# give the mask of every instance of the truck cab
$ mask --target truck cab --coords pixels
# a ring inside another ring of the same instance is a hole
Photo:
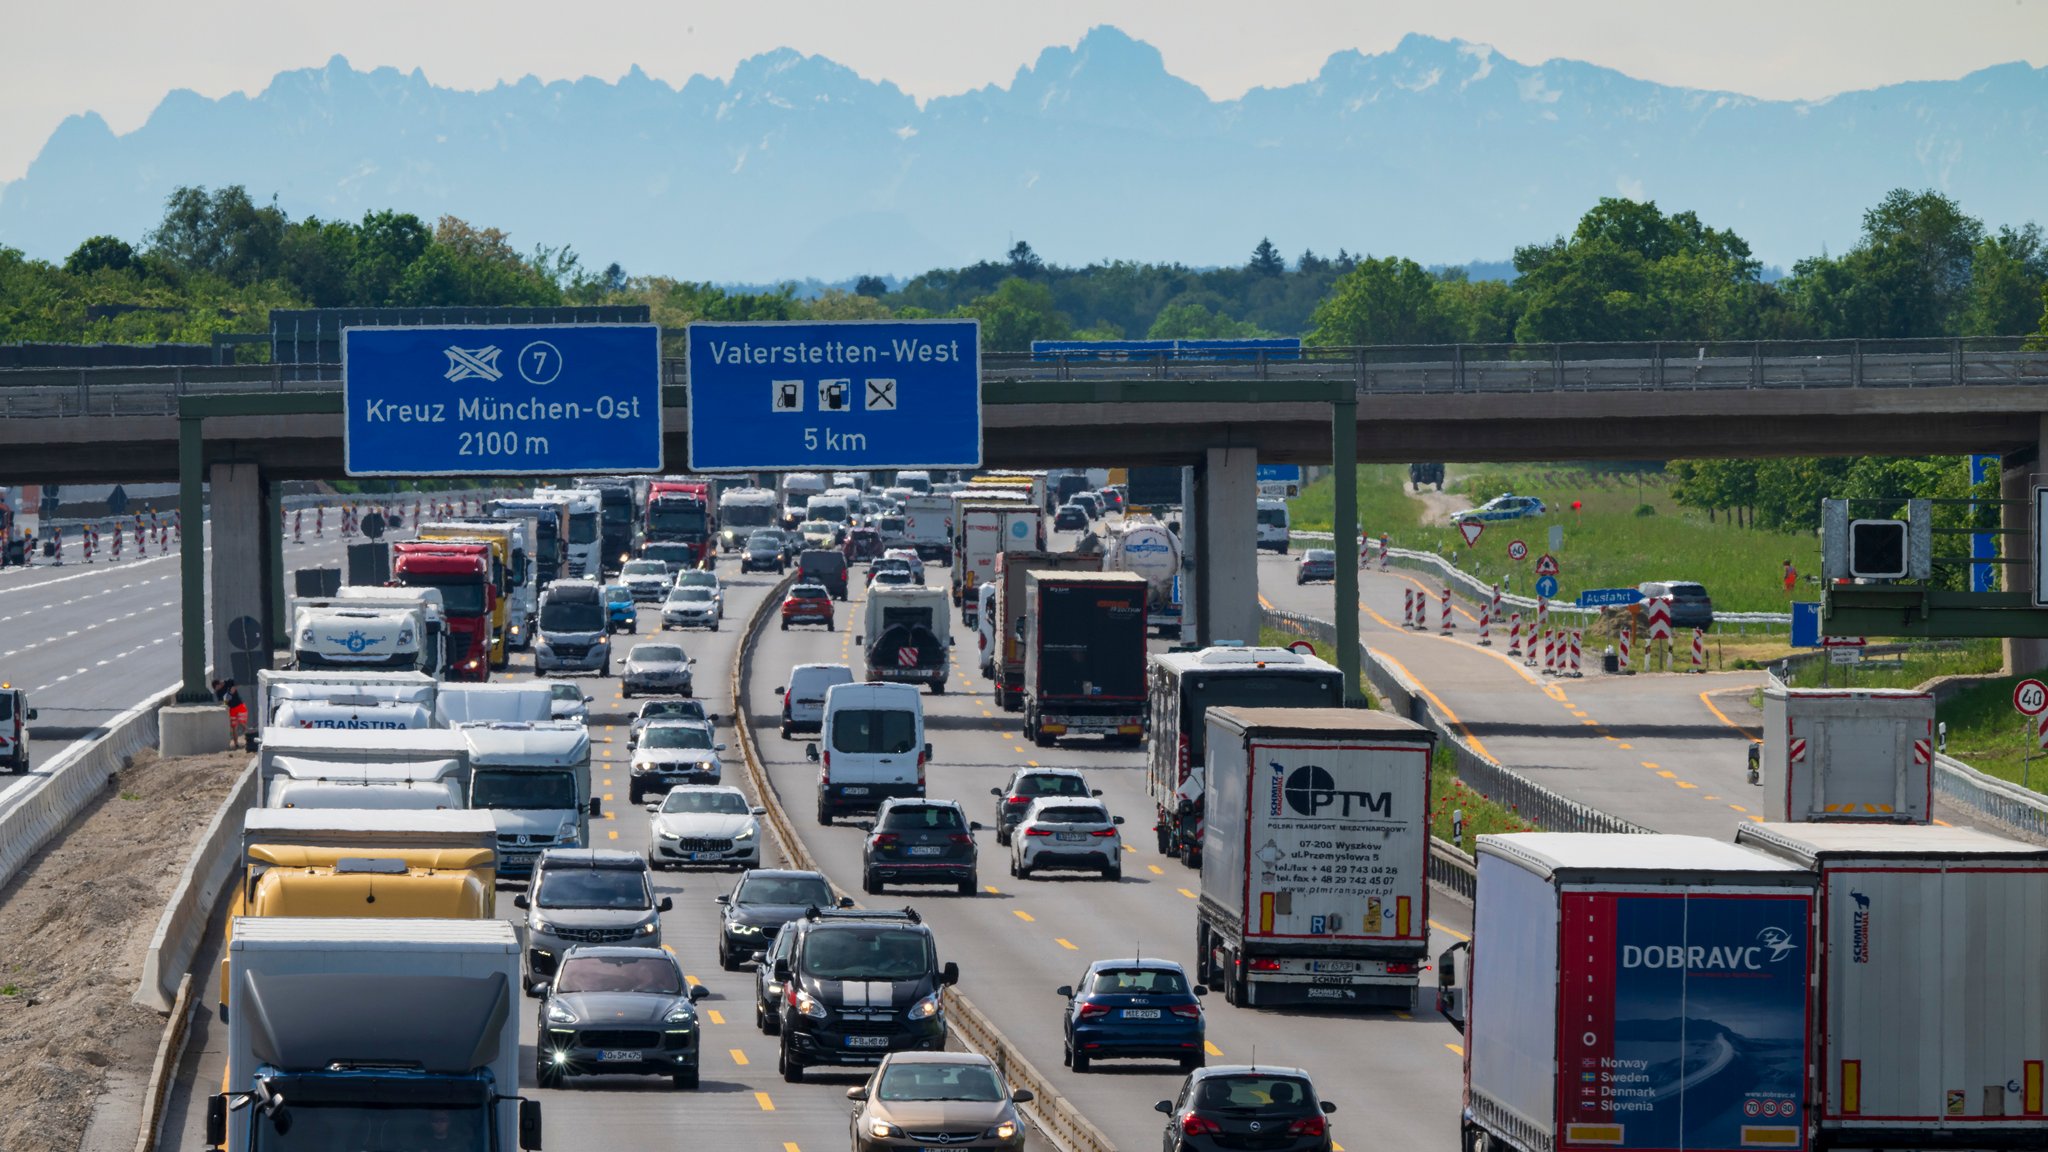
[[[755,529],[775,526],[778,510],[775,493],[767,489],[751,487],[727,489],[718,496],[717,512],[719,551],[728,553],[740,550]]]
[[[463,545],[409,540],[392,545],[394,577],[404,586],[438,589],[448,621],[448,680],[488,681],[492,667],[493,623],[497,592],[491,577],[488,549],[482,544]]]
[[[353,669],[358,670],[422,671],[425,658],[426,627],[421,613],[415,609],[347,605],[323,606],[300,604],[294,607],[292,630],[293,668],[305,670]]]
[[[500,671],[508,665],[508,649],[511,645],[517,584],[515,580],[514,547],[515,528],[509,523],[494,521],[457,521],[424,524],[419,527],[418,540],[458,545],[480,545],[486,549],[489,565],[489,578],[495,593],[490,610],[492,629],[491,668]]]
[[[679,543],[688,547],[691,566],[702,566],[715,555],[710,485],[708,481],[659,480],[650,484],[643,539],[648,543]]]
[[[534,666],[536,676],[555,672],[581,672],[607,676],[611,675],[610,616],[602,585],[586,580],[556,581],[541,598]]]
[[[493,723],[460,728],[469,749],[472,808],[489,812],[497,827],[500,875],[528,876],[540,852],[549,848],[589,846],[591,819],[601,814],[601,802],[592,796],[590,785],[590,741],[585,725],[571,721],[551,721],[543,723]]]
[[[445,678],[448,670],[448,630],[446,614],[439,590],[430,587],[342,586],[333,598],[303,598],[302,603],[315,605],[330,604],[415,611],[419,614],[423,625],[419,671],[437,679]]]
[[[0,683],[0,767],[10,774],[25,774],[30,766],[30,733],[26,723],[37,718],[36,710],[28,706],[25,692],[6,683]]]
[[[604,568],[601,558],[602,498],[598,490],[581,488],[566,489],[546,489],[535,492],[538,498],[555,498],[564,501],[567,521],[567,568],[564,575],[574,578],[602,579]]]

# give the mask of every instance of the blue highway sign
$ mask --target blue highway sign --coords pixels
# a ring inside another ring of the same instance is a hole
[[[1821,604],[1817,602],[1795,602],[1791,603],[1791,629],[1790,646],[1797,648],[1819,648],[1823,646],[1821,632]]]
[[[1538,578],[1535,583],[1535,591],[1538,596],[1545,599],[1555,598],[1558,590],[1557,578],[1552,575],[1545,575]]]
[[[1577,602],[1580,607],[1588,608],[1626,606],[1642,601],[1645,597],[1634,588],[1610,588],[1608,589],[1587,589],[1580,592]]]
[[[1256,481],[1298,482],[1302,479],[1300,465],[1291,464],[1257,465]]]
[[[978,325],[973,319],[779,323],[692,323],[689,328],[689,396],[690,470],[694,472],[885,469],[892,468],[978,468],[983,463]]]
[[[345,473],[350,476],[545,475],[599,473],[662,471],[660,328],[651,324],[351,327],[342,332]]]

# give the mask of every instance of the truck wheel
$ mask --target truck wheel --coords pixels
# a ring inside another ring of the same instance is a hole
[[[946,686],[946,682],[942,679],[932,683],[932,694],[937,695],[944,695]]]
[[[632,699],[634,694],[632,689],[622,684],[621,689],[622,698]]]
[[[1210,961],[1211,945],[1208,926],[1205,922],[1198,918],[1196,929],[1195,960],[1195,977],[1197,982],[1212,983],[1214,975]]]

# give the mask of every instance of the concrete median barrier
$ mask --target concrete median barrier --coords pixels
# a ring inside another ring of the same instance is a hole
[[[0,885],[5,885],[24,863],[67,826],[88,803],[104,790],[109,780],[135,754],[158,740],[157,710],[169,702],[177,689],[173,684],[111,720],[92,743],[71,746],[34,771],[30,782],[14,791],[0,807]]]
[[[243,818],[253,804],[257,793],[257,761],[253,757],[196,843],[161,916],[144,955],[142,977],[133,998],[136,1003],[159,1010],[171,1008],[180,980],[188,971],[201,944],[215,904],[238,859]]]

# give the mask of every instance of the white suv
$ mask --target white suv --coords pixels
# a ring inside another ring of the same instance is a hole
[[[1124,818],[1111,816],[1100,802],[1090,799],[1062,797],[1042,797],[1033,801],[1011,833],[1011,876],[1024,879],[1041,868],[1097,871],[1107,880],[1121,880],[1123,846],[1118,828]]]

